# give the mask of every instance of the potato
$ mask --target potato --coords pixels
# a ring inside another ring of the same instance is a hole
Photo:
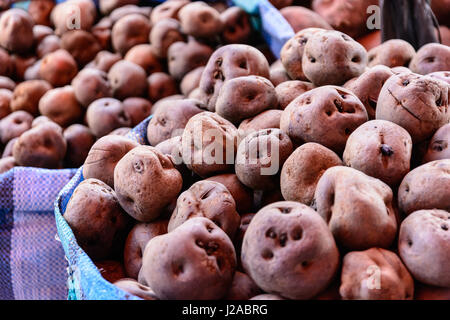
[[[275,90],[280,108],[284,110],[294,99],[307,91],[308,91],[316,87],[312,83],[308,82],[295,80],[287,81],[282,83],[275,87]]]
[[[393,252],[379,248],[372,248],[364,251],[356,251],[347,253],[344,257],[341,278],[341,285],[339,290],[343,299],[348,300],[413,300],[414,282],[410,274],[398,256]]]
[[[56,124],[56,123],[49,119],[47,116],[42,115],[35,118],[34,119],[31,124],[31,128],[33,128],[39,125],[44,123],[49,122]],[[63,129],[61,128],[60,128],[61,130]],[[59,124],[58,126],[60,127]]]
[[[279,129],[280,125],[280,121],[282,110],[272,109],[261,112],[256,116],[243,120],[240,124],[238,128],[240,142],[248,135],[257,131],[264,129],[275,128]]]
[[[355,169],[342,166],[335,166],[326,170],[318,181],[313,200],[318,213],[327,223],[337,243],[349,250],[364,250],[373,247],[388,248],[395,239],[397,228],[396,212],[393,203],[393,194],[389,186],[377,179],[370,177]]]
[[[113,283],[125,277],[125,272],[123,264],[119,261],[113,260],[102,260],[104,261],[99,261],[95,262],[95,264],[100,273],[103,278],[109,282]]]
[[[155,146],[161,142],[173,137],[176,136],[182,135],[185,127],[190,118],[206,109],[206,106],[194,99],[183,99],[181,100],[170,100],[163,103],[155,112],[147,127],[147,138],[151,145]]]
[[[421,47],[411,61],[409,67],[411,71],[423,75],[439,71],[446,71],[450,70],[450,47],[442,44],[436,43],[430,43]]]
[[[166,18],[159,21],[153,26],[149,36],[149,40],[151,44],[153,52],[157,57],[166,59],[169,47],[174,43],[179,41],[184,42],[186,39],[186,37],[181,30],[181,26],[178,20],[170,18]]]
[[[44,80],[48,81],[52,86],[57,87],[63,86],[69,84],[76,75],[78,71],[76,62],[72,56],[67,51],[63,49],[59,49],[44,56],[40,65],[39,76]]]
[[[179,12],[178,15],[183,33],[190,35],[197,38],[210,38],[215,36],[222,32],[224,26],[219,12],[214,8],[201,1],[195,1],[197,2],[190,3],[182,7]]]
[[[83,165],[92,146],[95,142],[95,137],[92,133],[89,128],[83,125],[79,124],[74,124],[64,129],[63,135],[67,143],[67,150],[65,158],[65,165],[70,168],[77,168]]]
[[[280,296],[275,294],[260,294],[256,296],[255,296],[248,300],[266,300],[264,301],[271,300],[287,300]]]
[[[202,74],[205,68],[204,66],[200,66],[188,72],[182,79],[180,86],[181,93],[186,96],[188,96],[194,89],[198,88]]]
[[[13,75],[14,73],[14,65],[12,59],[8,53],[7,51],[0,47],[0,75],[3,76],[9,77]]]
[[[231,6],[221,13],[221,19],[223,22],[223,29],[222,38],[225,44],[238,43],[245,44],[249,42],[252,35],[252,28],[251,24],[250,17],[244,10],[237,6]]]
[[[153,9],[150,16],[150,21],[152,25],[154,25],[158,22],[163,19],[170,18],[178,19],[178,13],[182,7],[190,2],[191,1],[183,0],[179,0],[175,1],[164,1],[166,2],[160,4]]]
[[[144,253],[142,271],[142,276],[160,299],[174,299],[181,300],[185,299],[202,300],[223,298],[231,286],[236,266],[236,255],[231,241],[223,231],[207,218],[197,217],[188,220],[184,224],[177,228],[177,232],[173,232],[151,239],[147,245]]]
[[[424,157],[423,162],[430,162],[436,160],[446,159],[450,159],[450,147],[449,149],[450,141],[450,124],[446,124],[437,130],[429,142],[427,151]]]
[[[364,106],[358,98],[348,90],[341,87],[331,86],[324,86],[310,90],[293,100],[282,113],[280,121],[280,129],[286,133],[296,145],[306,142],[316,142],[334,151],[339,154],[344,150],[346,142],[349,136],[355,129],[368,120],[367,113]]]
[[[159,107],[163,105],[166,101],[173,100],[180,100],[185,99],[185,96],[184,96],[180,94],[174,94],[160,99],[153,104],[151,110],[150,114],[154,114]],[[189,98],[190,100],[190,97]]]
[[[138,65],[131,62],[125,60],[121,60],[114,64],[110,69],[108,73],[108,79],[110,83],[114,97],[118,99],[122,100],[129,97],[138,97],[145,96],[147,89],[146,73],[144,69]],[[132,86],[129,84],[133,84]]]
[[[111,187],[114,187],[114,169],[119,160],[132,149],[140,145],[136,142],[125,137],[112,135],[110,136],[104,136],[96,141],[90,150],[83,166],[83,176],[85,179],[94,178],[102,181]]]
[[[276,86],[286,81],[290,81],[291,79],[287,73],[280,59],[272,63],[269,70],[270,74],[269,78],[273,85]]]
[[[296,149],[286,160],[281,170],[280,183],[281,192],[285,200],[290,201],[297,201],[308,205],[312,204],[317,184],[323,173],[330,167],[342,165],[341,159],[331,150],[317,143],[306,143]]]
[[[238,271],[236,271],[230,288],[225,297],[225,300],[248,300],[257,295],[262,293],[261,289],[257,286],[253,280],[246,274]]]
[[[152,105],[151,102],[143,98],[137,97],[131,97],[123,100],[123,107],[125,112],[131,119],[131,126],[133,127],[137,125],[142,121],[147,118],[150,114]]]
[[[170,158],[164,155],[154,147],[146,146],[138,146],[126,154],[117,164],[114,170],[114,187],[121,205],[127,213],[135,219],[141,222],[149,222],[159,217],[162,211],[172,200],[176,198],[182,187],[182,179],[181,175],[175,168]]]
[[[450,210],[450,176],[447,174],[450,167],[450,159],[443,159],[430,162],[420,166],[411,171],[404,177],[398,190],[398,204],[401,211],[407,215],[415,211],[425,209],[435,209]]]
[[[151,29],[151,25],[147,18],[139,14],[129,14],[119,19],[114,25],[112,29],[111,39],[114,50],[122,55],[126,54],[128,50],[136,45],[141,44],[148,43],[149,34]]]
[[[413,46],[407,42],[403,40],[399,39],[393,39],[384,42],[376,47],[371,49],[368,53],[368,66],[371,67],[378,65],[384,65],[391,68],[395,67],[400,66],[408,67],[416,52]]]
[[[113,65],[120,60],[121,60],[121,58],[119,54],[115,54],[107,51],[100,51],[96,56],[94,60],[92,60],[87,66],[86,64],[86,68],[91,68],[98,69],[104,72],[108,72]]]
[[[234,164],[234,158],[237,147],[237,130],[232,123],[214,113],[205,111],[190,118],[185,127],[182,137],[182,157],[184,162],[190,170],[202,177],[205,177],[230,170]]]
[[[112,24],[115,24],[118,20],[127,15],[132,14],[140,14],[148,19],[150,15],[153,8],[149,7],[143,7],[132,4],[128,4],[115,8],[108,16],[111,20]]]
[[[450,298],[450,288],[447,288],[432,286],[425,285],[418,282],[417,282],[414,289],[415,293],[414,299],[417,300],[449,300]]]
[[[36,47],[36,51],[38,58],[43,58],[45,55],[55,51],[61,49],[61,39],[57,36],[52,34],[47,36],[46,36],[43,40],[39,42],[38,46]]]
[[[38,105],[41,98],[44,94],[53,87],[46,81],[42,80],[30,80],[19,83],[14,90],[12,99],[10,103],[11,109],[13,111],[17,111],[22,110],[27,112],[35,116],[39,114]]]
[[[55,2],[52,0],[36,0],[30,2],[28,8],[28,12],[32,19],[36,26],[37,25],[49,26],[51,25],[50,16],[51,12],[55,5]]]
[[[0,174],[2,174],[8,171],[13,168],[16,164],[15,162],[15,158],[13,156],[9,156],[7,157],[2,157],[0,160]]]
[[[18,137],[31,128],[31,124],[33,120],[33,116],[25,111],[15,111],[7,116],[0,120],[0,138],[2,143],[5,144],[12,139]]]
[[[16,85],[14,81],[9,78],[4,76],[0,76],[0,88],[3,89],[7,89],[11,91],[13,91],[14,90]],[[0,54],[1,52],[1,47],[0,49]]]
[[[112,34],[112,27],[113,23],[109,17],[105,17],[101,19],[100,19],[97,24],[94,25],[90,31],[95,38],[101,49],[102,50],[111,50],[112,46],[111,42]]]
[[[137,5],[139,1],[140,0],[99,0],[99,7],[102,14],[107,15],[108,15],[113,11],[118,8],[125,6],[133,5]]]
[[[379,94],[376,112],[376,119],[387,120],[395,123],[406,129],[409,133],[414,143],[419,143],[431,137],[435,132],[439,128],[450,121],[450,111],[448,108],[448,85],[442,81],[412,73],[402,73],[390,77],[383,86]]]
[[[10,109],[10,104],[13,97],[13,92],[7,89],[0,89],[0,119],[4,118],[12,112],[11,107]]]
[[[439,71],[437,72],[429,73],[428,76],[433,78],[441,80],[447,82],[450,86],[450,72],[446,71]]]
[[[111,86],[108,80],[107,75],[104,71],[92,68],[88,68],[80,71],[72,81],[72,87],[74,91],[76,98],[83,107],[87,107],[94,101],[98,99],[112,96],[112,91]]]
[[[33,27],[34,23],[27,11],[18,8],[14,8],[3,12],[0,18],[0,30],[3,30],[0,34],[0,46],[11,52],[18,53],[28,53],[32,49],[34,37],[33,34]]]
[[[33,30],[34,44],[37,45],[46,37],[54,34],[54,30],[50,27],[45,25],[37,24],[36,23],[33,27]],[[39,3],[39,1],[35,1],[38,3]],[[31,15],[30,11],[29,14]],[[43,0],[46,1],[48,0]]]
[[[74,123],[81,118],[83,111],[82,107],[79,103],[76,98],[74,89],[70,86],[66,86],[64,87],[52,89],[46,92],[41,98],[39,102],[39,110],[42,115],[47,116],[51,120],[63,127],[66,127]]]
[[[253,218],[244,236],[241,257],[244,267],[248,274],[262,290],[268,293],[275,293],[290,299],[308,299],[313,297],[329,285],[337,270],[339,263],[339,253],[334,240],[324,221],[320,218],[314,210],[300,203],[286,201],[274,203],[261,209]]]
[[[147,86],[148,90],[147,94],[150,100],[154,103],[166,97],[174,95],[178,93],[178,87],[175,79],[166,73],[162,72],[156,72],[152,74],[147,78]]]
[[[75,29],[90,30],[96,19],[96,8],[94,3],[89,0],[70,0],[60,3],[58,3],[52,11],[50,17],[52,23],[55,27],[55,34],[59,35],[59,36],[70,30]]]
[[[396,188],[410,169],[410,165],[412,149],[412,140],[408,132],[401,127],[391,122],[383,120],[372,120],[360,126],[349,136],[343,155],[343,160],[345,165],[363,172],[368,175],[381,180],[390,186]]]
[[[83,66],[92,60],[102,48],[96,38],[89,32],[82,30],[73,30],[64,33],[61,38],[61,48],[67,50],[72,56],[78,64],[78,65]]]
[[[19,166],[26,166],[53,169],[58,169],[62,167],[63,162],[66,152],[67,144],[63,136],[61,127],[51,122],[46,122],[28,130],[21,135],[13,147],[13,155],[16,161]]]
[[[129,127],[122,127],[115,129],[107,134],[110,135],[117,135],[127,137],[130,132],[133,129]]]
[[[109,257],[113,252],[114,248],[122,238],[127,226],[129,219],[120,206],[116,194],[113,189],[100,180],[94,179],[86,179],[77,186],[69,201],[65,212],[64,217],[74,234],[80,247],[87,253],[89,257],[95,260],[101,260]]]
[[[115,129],[122,127],[127,127],[131,126],[131,120],[128,114],[124,110],[123,104],[119,100],[112,98],[101,98],[91,103],[87,109],[86,116],[86,121],[93,134],[98,138],[106,135]]]
[[[146,44],[138,44],[130,49],[125,56],[124,59],[125,60],[132,62],[142,67],[145,71],[147,75],[151,74],[155,72],[163,72],[163,67],[162,63],[159,59],[154,53],[152,45]]]
[[[302,68],[305,76],[316,86],[331,85],[343,85],[347,80],[360,75],[364,72],[368,61],[367,52],[364,47],[348,36],[338,31],[324,31],[313,34],[308,40],[304,48],[304,59],[302,59]]]
[[[146,244],[154,237],[167,233],[168,220],[161,220],[150,223],[137,223],[130,232],[125,242],[124,255],[124,264],[127,276],[137,280],[142,265],[142,259]]]
[[[148,287],[141,284],[135,280],[133,279],[124,278],[114,282],[114,285],[120,289],[145,300],[158,300],[158,299],[154,292]]]
[[[307,8],[300,6],[286,6],[280,10],[281,15],[285,18],[295,33],[296,33],[304,29],[313,27],[316,28],[320,28],[329,30],[333,29],[328,22],[323,19],[320,15],[313,11]]]
[[[400,256],[408,269],[416,280],[429,285],[450,288],[450,276],[449,272],[450,254],[449,228],[450,214],[448,211],[433,209],[431,210],[420,210],[412,213],[401,223],[398,244],[398,248]]]

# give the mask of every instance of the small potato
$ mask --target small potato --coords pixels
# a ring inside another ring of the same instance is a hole
[[[34,119],[31,124],[32,129],[33,128],[39,125],[48,122],[50,122],[55,123],[51,120],[46,116],[45,116],[42,115],[35,118]]]
[[[205,68],[204,66],[200,66],[187,73],[183,78],[180,84],[180,89],[182,94],[186,96],[188,96],[194,89],[198,88],[202,74]]]
[[[80,71],[72,81],[72,85],[76,98],[83,107],[87,107],[94,101],[98,99],[112,96],[112,91],[111,86],[108,80],[107,75],[104,71],[92,68],[88,68]]]
[[[227,300],[248,300],[255,296],[262,293],[262,291],[248,275],[242,272],[236,271],[230,288],[227,294],[224,299]]]
[[[13,147],[13,155],[16,161],[19,166],[26,166],[53,169],[58,169],[62,167],[63,161],[66,153],[67,145],[62,133],[62,129],[54,123],[50,122],[47,122],[30,129],[21,135]]]
[[[7,157],[2,157],[0,160],[0,174],[2,174],[8,171],[14,167],[15,165],[16,167],[15,159],[13,156],[9,156]]]
[[[83,165],[92,146],[95,142],[95,137],[92,133],[89,128],[83,125],[79,124],[74,124],[64,129],[63,135],[67,143],[67,150],[65,158],[65,163],[66,167],[73,168],[77,168]]]
[[[7,51],[0,47],[0,75],[3,76],[9,77],[13,76],[14,72],[14,65],[12,59],[8,53]]]
[[[86,116],[86,122],[94,135],[99,138],[106,135],[115,129],[122,127],[131,127],[131,120],[129,116],[125,111],[122,102],[113,98],[101,98],[91,103],[87,109]]]
[[[344,150],[346,142],[349,136],[355,129],[368,120],[368,116],[364,106],[358,98],[348,90],[340,87],[332,86],[324,86],[310,90],[293,100],[282,113],[280,121],[280,129],[286,133],[294,143],[299,144],[306,142],[316,142],[334,151],[339,154]]]
[[[252,28],[251,24],[250,17],[243,9],[237,6],[233,6],[226,9],[225,11],[221,13],[221,18],[224,24],[223,29],[222,38],[225,44],[238,43],[244,44],[248,43],[252,35]]]
[[[379,95],[376,112],[376,119],[387,120],[395,123],[406,129],[409,133],[414,143],[418,143],[430,138],[435,132],[439,128],[450,121],[450,111],[448,107],[448,98],[449,86],[442,81],[412,73],[399,73],[401,74],[391,76],[386,82],[382,88]]]
[[[275,61],[270,67],[270,76],[269,78],[273,85],[276,86],[286,81],[290,81],[291,79],[288,74],[280,60]]]
[[[21,110],[25,111],[35,116],[39,114],[38,106],[41,98],[45,93],[53,88],[47,81],[41,80],[30,80],[23,82],[19,83],[14,90],[12,99],[10,105],[12,111],[16,111]]]
[[[0,76],[0,89],[7,89],[11,91],[14,91],[16,85],[14,81],[9,78],[4,76]]]
[[[185,127],[190,118],[206,109],[206,106],[194,99],[184,99],[180,100],[169,100],[161,104],[161,105],[155,112],[147,127],[147,138],[151,145],[155,146],[163,141],[164,141],[175,136],[182,135]]]
[[[41,98],[39,102],[39,110],[42,115],[47,116],[51,120],[63,127],[66,127],[74,123],[81,118],[83,111],[82,107],[79,103],[76,98],[74,89],[70,86],[66,86],[64,87],[52,89],[46,92]]]
[[[159,21],[153,26],[151,31],[149,37],[153,52],[157,57],[166,59],[169,47],[174,43],[179,41],[183,42],[186,40],[186,36],[182,33],[180,24],[178,20],[170,18],[166,18]]]
[[[37,80],[41,79],[40,74],[39,76],[41,60],[38,60],[26,68],[23,74],[23,78],[25,81],[32,80]]]
[[[397,227],[396,213],[393,204],[393,194],[389,186],[377,179],[370,177],[355,169],[342,166],[334,166],[325,171],[317,184],[314,197],[314,205],[317,209],[317,213],[326,221],[337,243],[348,250],[365,250],[373,247],[388,248],[396,238]]]
[[[33,116],[25,111],[15,111],[7,116],[0,120],[0,138],[2,143],[5,144],[14,138],[18,137],[31,128],[31,124],[33,120]]]
[[[123,264],[119,261],[111,260],[102,260],[104,261],[99,261],[95,262],[95,264],[100,273],[103,278],[109,282],[113,283],[125,277],[125,272]]]
[[[160,4],[153,9],[150,16],[150,21],[152,25],[154,25],[160,21],[160,20],[168,18],[178,19],[178,13],[182,7],[189,3],[191,1],[183,0],[178,0],[176,1],[166,1]]]
[[[269,1],[275,8],[280,9],[284,8],[285,7],[290,6],[293,2],[293,0],[269,0]]]
[[[28,53],[32,47],[34,38],[33,33],[33,27],[34,23],[31,16],[25,10],[14,8],[4,11],[0,17],[0,46],[11,52],[18,53]]]
[[[90,150],[83,166],[83,176],[85,179],[94,178],[102,181],[111,187],[114,187],[114,169],[119,160],[132,149],[140,145],[136,142],[122,136],[111,135],[100,138],[96,141]]]
[[[131,62],[125,60],[121,60],[114,64],[110,69],[108,73],[108,79],[110,83],[114,97],[118,99],[122,100],[129,97],[140,97],[145,96],[147,89],[146,73],[144,69],[140,66]]]
[[[147,18],[151,15],[152,7],[145,7],[131,4],[127,4],[116,8],[108,15],[108,17],[111,21],[112,24],[115,24],[118,20],[127,15],[132,14],[139,14]],[[136,0],[131,0],[134,1]]]
[[[410,274],[398,256],[393,252],[379,248],[372,248],[365,251],[356,251],[348,253],[344,256],[341,278],[340,294],[344,300],[412,300],[414,288],[414,281]]]
[[[372,67],[376,65],[384,65],[390,68],[401,66],[408,67],[416,52],[413,46],[407,42],[403,40],[399,39],[393,39],[384,42],[380,45],[372,49],[368,53],[368,66]]]
[[[35,65],[38,61],[35,55],[26,55],[24,56],[20,55],[14,54],[10,56],[13,64],[13,68],[15,69],[15,79],[20,82],[21,81],[26,80],[25,78],[25,74],[27,70],[28,69]],[[41,78],[40,76],[37,78]],[[34,79],[29,79],[32,80]]]
[[[427,152],[423,160],[424,163],[443,159],[450,159],[450,124],[446,124],[437,130],[429,142]]]
[[[179,12],[178,15],[183,33],[190,35],[197,38],[210,38],[215,36],[222,32],[224,26],[219,12],[214,8],[201,1],[197,1],[188,4],[182,7]]]
[[[178,170],[175,169],[171,159],[163,154],[154,147],[146,146],[138,146],[126,154],[117,164],[114,170],[114,187],[121,205],[127,213],[135,219],[141,222],[149,222],[158,218],[161,214],[163,209],[173,201],[180,192],[182,185],[182,177]]]
[[[95,37],[89,32],[82,30],[73,30],[64,33],[61,38],[61,48],[67,50],[72,56],[78,64],[78,65],[83,66],[85,65],[93,59],[94,59],[98,52],[101,51],[101,47],[99,43]]]
[[[157,72],[150,75],[147,79],[148,96],[151,102],[155,103],[166,97],[174,95],[178,93],[178,87],[175,79],[166,73],[162,72]]]
[[[51,12],[55,5],[55,1],[51,0],[35,0],[30,2],[28,8],[28,12],[32,19],[36,26],[37,25],[51,26],[50,16]]]
[[[123,100],[123,107],[125,112],[131,119],[131,126],[133,127],[137,125],[142,121],[147,118],[150,114],[152,106],[151,102],[143,98],[137,97],[131,97]]]
[[[141,284],[134,279],[129,279],[125,278],[119,280],[115,282],[114,283],[115,286],[132,295],[136,296],[145,300],[158,300],[158,299],[154,292],[148,287],[142,284]]]
[[[306,78],[310,80],[315,86],[332,85],[343,85],[347,80],[360,75],[364,72],[367,64],[367,52],[363,46],[345,34],[337,31],[324,31],[312,35],[308,40],[304,48],[304,59],[302,59],[302,68]]]
[[[231,240],[221,229],[208,219],[200,217],[187,220],[184,224],[177,228],[177,232],[173,232],[151,239],[147,245],[143,256],[142,276],[160,299],[179,300],[187,299],[200,300],[211,300],[223,298],[231,286],[236,266],[236,255]]]
[[[103,50],[111,50],[112,47],[111,42],[112,27],[113,23],[110,18],[111,17],[105,17],[101,19],[92,27],[91,31],[90,31],[96,40],[102,51]]]
[[[10,109],[10,104],[13,97],[13,92],[7,89],[0,89],[0,119],[4,118],[12,112],[11,107]]]
[[[142,265],[142,259],[146,244],[154,237],[167,233],[168,220],[162,220],[149,223],[137,223],[130,232],[125,242],[124,255],[124,264],[127,276],[137,280]]]
[[[86,67],[87,68],[91,68],[98,69],[102,71],[107,73],[112,66],[122,58],[119,54],[115,54],[107,51],[101,51],[96,55],[95,59],[90,62]]]
[[[52,86],[57,87],[63,86],[69,84],[76,75],[78,71],[76,62],[72,56],[67,51],[63,49],[59,49],[44,56],[40,65],[39,76],[44,80],[48,81]]]
[[[400,256],[408,269],[416,280],[429,285],[450,288],[450,274],[448,271],[450,267],[450,213],[447,211],[434,209],[432,210],[420,210],[412,213],[401,223],[398,244],[398,248]]]
[[[261,112],[256,116],[243,120],[240,124],[238,128],[240,142],[248,135],[257,131],[265,129],[276,128],[280,129],[280,121],[282,110],[272,109]]]
[[[314,210],[300,203],[286,201],[274,203],[263,208],[256,214],[250,223],[244,237],[241,256],[244,267],[248,274],[262,290],[268,293],[275,293],[290,299],[309,299],[322,291],[329,285],[337,270],[339,263],[339,253],[332,235],[326,224]]]
[[[138,65],[142,67],[145,71],[147,75],[149,75],[155,72],[163,72],[163,64],[159,59],[153,52],[152,45],[146,44],[138,44],[130,49],[125,56],[123,60],[129,61]]]
[[[398,190],[398,204],[401,211],[407,215],[415,211],[425,209],[435,209],[450,210],[450,177],[448,173],[450,168],[450,159],[443,159],[430,162],[416,168],[408,173],[404,178]]]
[[[333,29],[328,22],[323,19],[320,15],[313,11],[307,8],[300,6],[287,6],[280,10],[281,15],[285,18],[295,33],[296,33],[307,28],[320,28],[329,30]]]
[[[107,258],[112,254],[114,247],[119,244],[129,222],[129,218],[121,208],[114,190],[100,180],[94,179],[86,179],[79,184],[72,195],[67,205],[64,217],[74,234],[80,247],[94,260],[101,260]]]
[[[33,27],[33,33],[34,41],[35,45],[37,45],[46,37],[54,34],[54,32],[52,28],[48,26],[39,24],[35,24]],[[42,1],[46,1],[48,0],[44,0]],[[39,4],[39,1],[35,1],[38,2]]]
[[[331,150],[317,143],[306,143],[295,150],[288,158],[283,165],[280,178],[280,187],[284,199],[288,201],[297,201],[308,205],[312,204],[317,184],[323,173],[330,167],[342,165],[341,159]]]
[[[442,44],[434,43],[430,43],[421,47],[413,58],[409,66],[412,72],[424,75],[434,72],[441,71],[450,71],[450,47]]]
[[[278,104],[277,96],[274,87],[270,81],[265,78],[258,76],[245,76],[231,79],[225,82],[220,89],[215,108],[216,113],[226,119],[233,123],[238,124],[243,120],[257,115],[266,110],[269,109],[277,108]]]
[[[291,141],[285,133],[278,129],[264,129],[248,135],[239,145],[237,152],[235,169],[238,179],[246,186],[255,190],[269,190],[274,189],[279,184],[280,172],[283,165],[286,160],[293,151],[293,146]]]
[[[101,13],[105,15],[109,15],[110,13],[116,9],[124,6],[133,5],[137,5],[139,1],[140,0],[99,0],[99,6]]]
[[[412,150],[412,140],[408,132],[401,127],[391,122],[383,120],[373,120],[363,124],[359,127],[349,136],[343,155],[343,160],[345,165],[361,171],[370,176],[381,180],[393,188],[396,188],[400,183],[405,175],[409,172]]]
[[[55,26],[55,33],[59,36],[70,30],[75,28],[85,30],[87,31],[91,29],[96,19],[96,11],[95,3],[89,0],[69,0],[64,2],[58,3],[52,11],[50,16],[52,24]]]
[[[275,87],[275,91],[277,96],[278,104],[279,102],[279,107],[283,110],[296,98],[307,91],[316,88],[312,83],[308,82],[295,80],[290,81],[286,81],[282,83]]]
[[[47,36],[43,39],[39,43],[36,48],[36,51],[38,58],[43,58],[45,55],[55,51],[61,49],[61,39],[57,36],[53,34]]]
[[[147,18],[139,14],[129,14],[119,19],[114,25],[112,29],[111,39],[114,50],[124,56],[127,52],[130,49],[136,45],[141,44],[148,43],[149,34],[151,29],[151,25]]]

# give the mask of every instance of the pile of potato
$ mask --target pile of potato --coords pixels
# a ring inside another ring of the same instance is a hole
[[[261,45],[248,15],[237,7],[180,0],[170,0],[152,9],[136,6],[137,1],[100,1],[101,18],[96,18],[94,7],[89,0],[73,0],[54,6],[43,0],[27,13],[13,8],[0,15],[0,72],[1,142],[6,146],[0,169],[21,165],[54,168],[83,165],[83,179],[71,196],[64,215],[77,240],[107,280],[131,294],[148,299],[450,299],[450,46],[433,43],[416,50],[405,41],[394,39],[381,44],[367,43],[366,7],[379,1],[296,1],[272,1],[297,34],[284,45],[277,60]],[[152,113],[147,129],[148,145],[141,145],[125,136],[129,130]],[[76,6],[81,13],[81,30],[68,30],[67,18]],[[26,42],[12,35],[20,31],[29,36]],[[34,50],[33,56],[25,58],[22,54]]]

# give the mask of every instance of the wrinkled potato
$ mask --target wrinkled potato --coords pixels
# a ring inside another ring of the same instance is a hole
[[[124,60],[132,62],[142,67],[145,71],[147,75],[151,74],[155,72],[163,72],[163,66],[159,58],[155,55],[153,50],[152,45],[146,44],[138,44],[130,49],[126,54]]]
[[[59,49],[44,56],[40,65],[39,74],[42,79],[48,81],[52,86],[57,87],[63,86],[69,84],[76,75],[78,71],[77,64],[73,57],[67,51],[63,49]]]
[[[147,85],[148,91],[147,93],[149,100],[155,103],[158,102],[164,98],[169,97],[178,93],[178,88],[175,79],[166,73],[162,72],[155,72],[150,75],[147,79]]]
[[[290,299],[308,299],[313,297],[329,285],[337,270],[339,263],[339,253],[332,235],[328,229],[326,224],[314,210],[300,203],[286,201],[274,203],[261,209],[253,218],[244,236],[241,257],[244,267],[248,274],[262,290],[268,293],[275,293]]]
[[[220,14],[216,9],[201,1],[196,1],[183,6],[180,10],[178,14],[182,31],[187,34],[197,38],[210,38],[222,32],[224,26]]]
[[[80,71],[72,81],[72,85],[76,98],[82,106],[87,107],[94,101],[98,99],[112,96],[112,90],[110,85],[108,81],[107,75],[104,71],[92,68],[88,68]]]
[[[61,126],[66,127],[74,123],[81,118],[83,111],[82,107],[77,100],[75,94],[74,88],[70,86],[66,86],[49,90],[43,95],[39,101],[39,109],[40,113]]]
[[[16,8],[13,8],[6,11],[4,11],[0,17],[0,46],[11,52],[18,53],[28,53],[33,45],[34,36],[33,35],[33,27],[34,23],[31,16],[24,10]]]
[[[430,162],[436,160],[446,159],[450,159],[450,124],[446,124],[437,130],[429,142],[427,152],[424,157],[423,162]]]
[[[0,138],[2,143],[5,144],[14,138],[18,137],[31,128],[31,124],[33,120],[33,116],[25,111],[15,111],[7,116],[0,120]]]
[[[119,19],[114,25],[112,29],[111,38],[112,45],[115,51],[121,54],[121,55],[125,55],[129,49],[139,44],[143,44],[148,42],[149,35],[151,28],[150,21],[149,23],[148,19],[140,14],[129,14]]]
[[[77,168],[83,165],[92,146],[95,142],[95,137],[92,133],[89,128],[83,125],[79,124],[73,124],[65,129],[63,133],[64,138],[67,143],[67,150],[65,158],[65,163],[67,167],[73,168]]]
[[[377,179],[370,177],[355,169],[342,166],[334,166],[325,171],[317,184],[314,196],[314,205],[317,209],[317,213],[325,220],[338,244],[349,250],[365,250],[373,247],[388,248],[396,238],[397,228],[396,212],[393,203],[393,194],[388,185]]]
[[[240,142],[248,135],[257,131],[264,129],[275,128],[280,129],[280,121],[282,110],[271,109],[262,112],[255,116],[244,120],[241,122],[238,128]]]
[[[283,110],[296,98],[302,94],[316,87],[312,83],[308,82],[295,80],[287,81],[282,83],[275,87],[275,91],[277,96],[278,104],[279,102],[279,107]]]
[[[115,129],[122,127],[127,127],[131,126],[131,120],[129,116],[125,111],[122,102],[113,98],[101,98],[93,102],[88,106],[86,114],[86,122],[94,135],[99,138],[106,135]]]
[[[139,283],[139,282],[134,279],[123,278],[115,282],[114,283],[115,286],[132,295],[136,296],[145,300],[158,300],[158,298],[153,291],[149,287]]]
[[[333,29],[328,22],[323,19],[320,15],[313,11],[307,8],[300,6],[288,6],[281,9],[280,13],[287,21],[292,28],[295,33],[296,33],[307,28],[320,28],[329,30]]]
[[[121,100],[125,99],[129,97],[140,97],[145,96],[147,89],[146,73],[144,69],[140,66],[136,64],[126,60],[121,60],[114,64],[110,69],[108,73],[108,79],[112,88],[112,92],[114,97]]]
[[[227,300],[248,300],[255,296],[256,296],[262,293],[261,289],[257,286],[253,280],[246,274],[238,271],[236,271],[234,275],[233,280],[231,286],[224,299]]]
[[[38,106],[41,98],[44,94],[53,87],[46,81],[42,80],[28,80],[20,83],[15,87],[10,105],[11,107],[11,111],[15,111],[22,110],[27,112],[35,116],[39,114]]]
[[[436,43],[430,43],[421,47],[413,58],[409,66],[412,72],[424,75],[434,72],[441,71],[450,71],[450,47],[442,44]]]
[[[252,28],[251,24],[250,17],[244,10],[237,6],[231,6],[221,13],[221,18],[223,22],[223,29],[222,38],[225,44],[237,43],[241,43],[243,44],[248,43],[252,34]]]
[[[393,39],[384,42],[380,45],[373,48],[368,52],[368,66],[371,67],[378,65],[384,65],[391,68],[395,67],[400,66],[408,67],[416,52],[413,46],[407,42],[403,40],[399,39]]]

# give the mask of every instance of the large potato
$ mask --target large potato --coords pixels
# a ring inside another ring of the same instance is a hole
[[[27,11],[16,8],[3,11],[0,20],[0,46],[1,46],[9,51],[17,53],[28,53],[33,45],[33,27],[34,23]]]

